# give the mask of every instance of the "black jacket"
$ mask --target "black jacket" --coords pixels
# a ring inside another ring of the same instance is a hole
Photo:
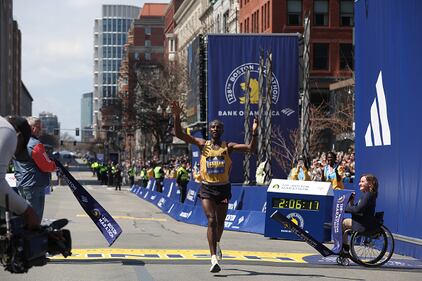
[[[379,225],[374,217],[376,205],[376,194],[371,192],[363,192],[361,197],[357,204],[351,205],[347,205],[345,211],[352,214],[352,230],[360,232],[371,231],[375,229]]]

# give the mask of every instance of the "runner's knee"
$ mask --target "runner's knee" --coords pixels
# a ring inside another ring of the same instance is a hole
[[[213,215],[209,215],[211,216],[207,216],[208,222],[208,226],[215,227],[217,226],[217,220],[215,216]]]

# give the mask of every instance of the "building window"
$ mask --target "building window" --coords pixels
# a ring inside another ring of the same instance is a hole
[[[341,26],[347,26],[351,27],[354,26],[354,4],[352,0],[342,0],[340,3],[340,22]]]
[[[227,10],[223,15],[223,33],[228,33],[229,31],[228,19],[229,17],[229,10]]]
[[[151,28],[149,27],[145,27],[145,35],[151,35]]]
[[[145,53],[145,60],[150,61],[151,59],[151,53]]]
[[[314,25],[317,26],[328,26],[329,16],[329,4],[328,0],[315,0],[314,3]]]
[[[149,40],[145,40],[145,47],[151,47],[151,41]]]
[[[173,44],[172,39],[169,39],[168,42],[168,50],[169,52],[173,52]]]
[[[354,54],[354,49],[352,44],[340,44],[340,69],[343,70],[354,70],[354,57],[353,52]]]
[[[261,32],[265,31],[264,30],[264,21],[265,15],[264,10],[264,6],[262,6],[261,9],[261,25],[260,23],[261,27]]]
[[[313,46],[313,69],[316,70],[328,70],[329,64],[329,44],[327,43],[314,43]]]
[[[302,20],[301,21],[302,5],[302,1],[300,0],[288,0],[287,5],[287,25],[296,26],[302,25],[301,24]]]

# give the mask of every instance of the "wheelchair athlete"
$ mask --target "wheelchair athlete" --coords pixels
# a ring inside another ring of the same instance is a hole
[[[373,174],[365,174],[361,176],[359,183],[361,194],[360,198],[357,204],[355,204],[354,199],[355,195],[353,193],[345,210],[346,213],[351,213],[353,218],[347,218],[342,221],[343,240],[342,255],[349,255],[348,232],[351,230],[355,232],[370,232],[376,230],[380,225],[375,216],[376,200],[378,193],[378,180]]]

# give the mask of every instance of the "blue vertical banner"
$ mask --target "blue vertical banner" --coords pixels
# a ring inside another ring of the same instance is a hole
[[[224,131],[223,140],[240,143],[244,143],[244,104],[245,74],[248,69],[251,74],[250,89],[252,114],[258,114],[259,89],[258,84],[258,69],[261,50],[272,53],[271,93],[272,105],[272,129],[279,128],[282,132],[284,137],[289,140],[290,131],[298,127],[298,35],[230,35],[209,35],[207,48],[208,60],[207,69],[208,73],[207,78],[207,116],[208,122],[219,118],[224,124]],[[243,168],[242,163],[243,155],[233,153],[233,165],[231,175],[232,182],[243,182]],[[282,171],[275,161],[273,161],[273,177],[285,177],[287,171]],[[252,179],[256,170],[252,169]],[[251,123],[253,118],[251,115]]]
[[[342,231],[342,224],[344,217],[345,209],[349,202],[352,192],[348,191],[344,192],[339,192],[335,193],[335,197],[333,203],[332,218],[332,222],[331,235],[334,243],[333,245],[332,252],[337,254],[341,252],[343,242]]]
[[[355,113],[356,131],[356,172],[358,177],[364,173],[373,173],[379,179],[379,193],[377,201],[377,209],[385,211],[385,223],[392,232],[410,238],[406,240],[422,239],[422,207],[422,169],[422,154],[420,122],[422,118],[420,88],[422,58],[420,55],[422,18],[420,14],[422,7],[422,1],[418,0],[395,1],[375,0],[356,0],[355,9],[356,109]],[[419,247],[413,246],[406,250],[407,254],[422,257],[422,247],[419,241]],[[400,244],[396,249],[400,251]]]
[[[109,213],[92,197],[87,191],[63,166],[59,161],[55,160],[55,162],[59,172],[66,182],[81,206],[87,214],[92,220],[105,238],[110,246],[115,242],[122,232],[122,229]]]

